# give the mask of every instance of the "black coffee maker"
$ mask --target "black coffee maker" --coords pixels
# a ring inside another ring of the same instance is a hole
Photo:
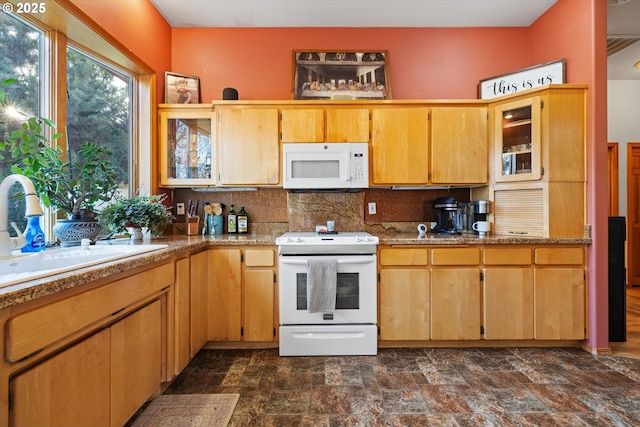
[[[452,197],[441,197],[434,200],[434,207],[437,211],[437,222],[432,231],[434,234],[453,235],[458,235],[462,233],[454,226],[454,221],[458,207],[458,203],[456,199]]]

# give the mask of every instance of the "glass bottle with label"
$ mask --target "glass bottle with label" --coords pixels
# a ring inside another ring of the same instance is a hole
[[[243,205],[241,208],[238,214],[238,232],[243,234],[248,232],[248,216]]]
[[[233,234],[238,232],[237,227],[237,215],[234,208],[234,205],[230,205],[230,209],[227,218],[227,231],[229,234]]]

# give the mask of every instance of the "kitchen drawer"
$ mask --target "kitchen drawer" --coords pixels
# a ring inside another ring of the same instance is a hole
[[[428,250],[425,248],[396,248],[390,249],[386,248],[380,250],[380,266],[426,266],[428,263]]]
[[[483,253],[484,265],[530,265],[532,261],[532,253],[530,248],[486,248]]]
[[[480,264],[480,250],[477,248],[437,248],[431,250],[431,261],[432,265],[436,266],[440,265],[445,266],[476,265]]]
[[[40,350],[120,311],[131,305],[152,295],[173,283],[174,273],[174,264],[170,263],[114,282],[110,284],[19,314],[6,322],[6,344],[5,356],[8,362],[16,362]]]
[[[584,262],[584,252],[582,248],[535,248],[535,264],[540,265],[582,265]]]
[[[270,249],[248,249],[244,251],[244,262],[247,267],[271,267],[275,265],[275,254],[274,250]]]

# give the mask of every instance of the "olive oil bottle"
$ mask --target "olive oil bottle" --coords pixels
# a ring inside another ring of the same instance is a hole
[[[234,234],[238,232],[237,225],[237,215],[234,208],[234,205],[230,205],[230,208],[227,217],[227,232],[230,234]]]
[[[238,232],[242,234],[247,233],[248,231],[248,216],[246,211],[245,210],[244,206],[241,206],[241,208],[238,214],[238,220],[237,218],[238,228]]]

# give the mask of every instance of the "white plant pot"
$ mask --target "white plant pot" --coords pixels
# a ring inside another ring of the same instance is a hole
[[[130,236],[131,240],[142,240],[143,238],[143,232],[141,228],[129,227],[127,229]]]

